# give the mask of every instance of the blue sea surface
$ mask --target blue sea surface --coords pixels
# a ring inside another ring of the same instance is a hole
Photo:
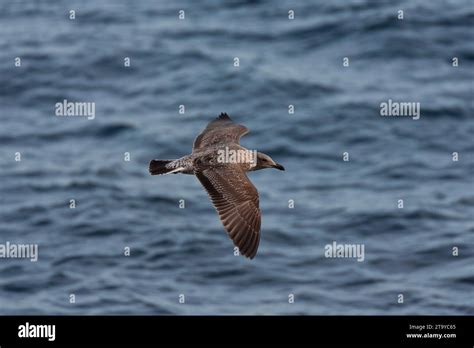
[[[0,3],[0,243],[38,243],[39,260],[0,259],[0,314],[243,314],[390,315],[421,314],[474,315],[474,68],[474,5],[471,0],[445,1],[402,0],[398,1],[339,0],[323,1],[4,1]],[[260,193],[262,224],[260,248],[254,260],[234,255],[233,246],[197,178],[189,175],[149,176],[147,163],[153,158],[170,159],[189,154],[196,135],[222,111],[251,130],[240,142],[245,146],[268,154],[285,167],[287,171],[265,170],[248,174]],[[421,117],[381,117],[379,104],[389,101],[420,102]],[[95,118],[55,116],[55,104],[64,100],[95,103]],[[365,260],[325,257],[325,246],[334,242],[365,245]],[[185,20],[178,19],[180,9],[185,11]],[[294,10],[295,19],[288,19],[288,10]],[[123,66],[125,57],[130,57],[130,67]],[[15,67],[15,57],[21,58],[21,67]],[[349,66],[343,66],[344,57],[349,58]],[[350,161],[342,161],[346,151]],[[186,303],[178,302],[182,293]]]

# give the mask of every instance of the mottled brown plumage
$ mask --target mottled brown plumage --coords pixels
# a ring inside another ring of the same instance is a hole
[[[248,150],[239,145],[240,137],[249,132],[246,127],[233,123],[228,114],[222,114],[210,123],[195,139],[192,153],[177,160],[151,160],[150,165],[150,173],[154,175],[159,174],[176,173],[195,174],[208,193],[229,236],[237,247],[242,255],[252,258],[256,255],[260,239],[261,216],[258,192],[247,176],[245,172],[271,167],[284,170],[282,166],[273,161],[269,156],[262,153],[257,153],[256,163],[252,165],[248,163],[233,163],[218,161],[218,152],[224,148],[235,150]]]

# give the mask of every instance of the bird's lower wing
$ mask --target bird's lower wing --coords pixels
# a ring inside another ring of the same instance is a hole
[[[240,167],[237,165],[228,165],[220,167],[204,169],[195,173],[197,177],[208,193],[212,202],[215,207],[226,230],[241,254],[252,259],[256,255],[259,244],[260,237],[261,217],[259,206],[259,199],[257,190]]]

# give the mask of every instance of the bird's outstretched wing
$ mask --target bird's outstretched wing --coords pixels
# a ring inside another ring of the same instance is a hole
[[[210,168],[207,168],[194,172],[208,193],[212,202],[215,207],[226,230],[241,254],[252,259],[256,255],[259,244],[260,237],[261,217],[259,206],[259,200],[258,191],[248,178],[243,170],[236,164],[225,164],[227,165]]]
[[[235,124],[226,113],[221,113],[216,119],[210,122],[207,126],[195,139],[192,151],[205,147],[221,144],[227,144],[234,143],[238,144],[241,136],[248,133],[248,129],[243,125]]]

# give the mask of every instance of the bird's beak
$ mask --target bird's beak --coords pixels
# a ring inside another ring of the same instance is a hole
[[[285,171],[285,168],[281,165],[277,163],[275,163],[272,167],[280,170]]]

